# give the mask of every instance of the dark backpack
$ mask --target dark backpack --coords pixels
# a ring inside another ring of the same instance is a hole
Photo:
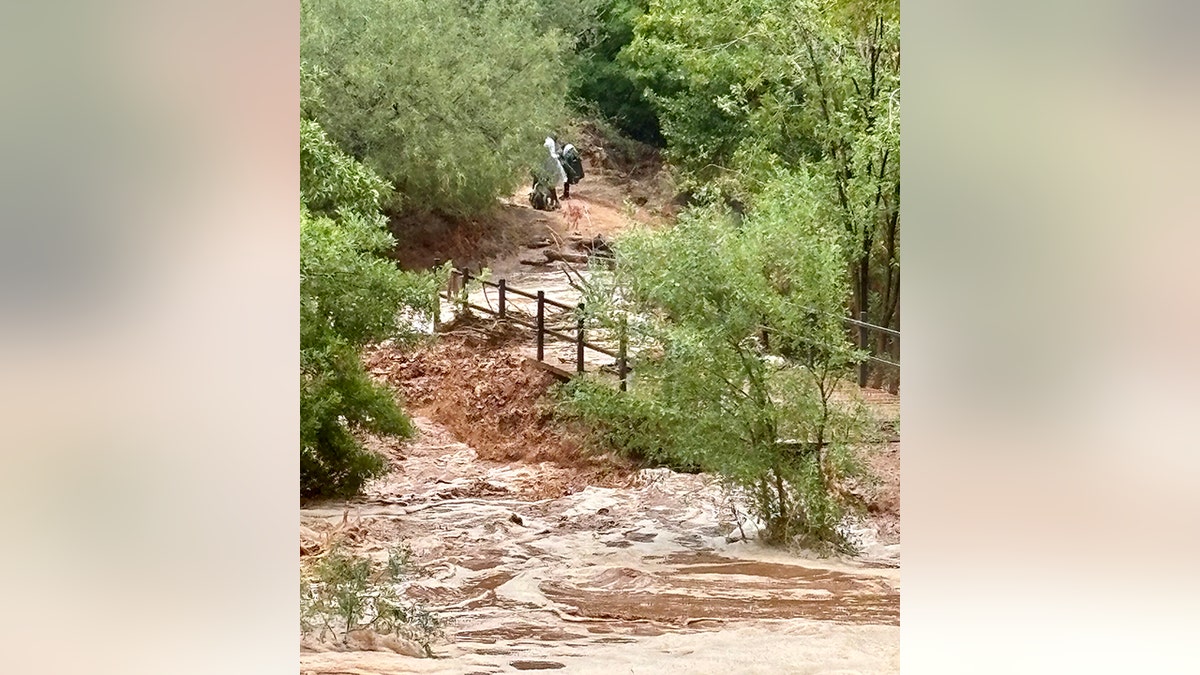
[[[573,146],[562,152],[562,163],[569,182],[576,185],[584,176],[584,172],[582,159],[576,148]]]

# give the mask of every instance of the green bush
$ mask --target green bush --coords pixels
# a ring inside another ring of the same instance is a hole
[[[375,173],[340,150],[328,137],[316,121],[301,119],[300,173],[301,201],[312,212],[335,217],[344,210],[352,214],[367,218],[376,217],[393,193],[390,185]]]
[[[577,378],[563,386],[558,393],[562,411],[567,417],[582,421],[596,444],[605,449],[613,449],[630,458],[656,465],[668,466],[681,471],[697,471],[701,467],[685,461],[664,441],[683,420],[671,419],[663,409],[655,405],[655,399],[618,392],[609,384],[586,378]]]
[[[412,432],[409,420],[397,406],[394,392],[371,381],[359,358],[361,346],[387,338],[411,339],[416,337],[397,320],[402,313],[429,315],[433,310],[435,283],[433,275],[402,272],[380,255],[394,244],[378,208],[387,191],[384,181],[337,149],[314,122],[302,122],[300,251],[301,353],[301,497],[349,496],[359,491],[365,481],[385,470],[384,460],[361,446],[354,433],[363,431],[404,436]]]
[[[345,644],[351,632],[368,629],[383,635],[395,635],[413,640],[423,648],[428,656],[432,656],[431,644],[444,635],[442,620],[419,603],[405,600],[396,587],[414,571],[409,548],[403,546],[392,549],[385,564],[376,563],[369,558],[356,556],[335,548],[319,558],[301,573],[301,632],[305,635],[314,635],[323,640],[331,637]]]
[[[899,274],[900,156],[899,8],[896,0],[655,0],[636,24],[634,38],[620,55],[649,89],[667,144],[667,157],[680,171],[681,187],[713,201],[739,201],[751,205],[780,171],[807,176],[811,197],[824,207],[824,217],[841,229],[846,269],[852,273],[852,311],[867,310],[871,322],[887,326],[898,325]]]

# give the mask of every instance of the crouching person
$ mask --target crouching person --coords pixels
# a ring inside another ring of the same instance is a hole
[[[531,206],[535,209],[545,211],[552,210],[558,207],[558,201],[555,191],[550,182],[541,176],[536,171],[532,173],[533,183],[529,198]]]

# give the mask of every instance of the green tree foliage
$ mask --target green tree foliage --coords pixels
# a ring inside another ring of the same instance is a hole
[[[390,185],[371,170],[343,152],[331,141],[318,123],[310,120],[301,120],[300,170],[301,201],[310,211],[336,217],[340,211],[366,218],[376,218],[382,206],[392,193]]]
[[[583,41],[593,39],[600,30],[605,9],[613,0],[534,0],[534,19],[537,29],[541,32],[556,30],[566,37],[568,46],[577,46]],[[475,0],[481,4],[492,0]]]
[[[301,496],[346,496],[356,493],[366,480],[385,469],[384,460],[362,447],[353,434],[360,430],[402,436],[411,432],[410,421],[398,407],[391,391],[372,382],[358,358],[361,346],[390,337],[411,338],[415,336],[397,323],[401,311],[427,315],[432,311],[435,285],[432,275],[401,272],[380,255],[394,244],[379,210],[389,188],[380,177],[339,150],[313,121],[301,122],[301,218],[300,222],[301,378]]]
[[[633,42],[621,55],[637,69],[639,80],[651,88],[672,162],[682,170],[685,186],[707,195],[754,202],[781,169],[804,176],[821,218],[840,226],[845,262],[852,276],[853,310],[868,309],[872,322],[894,326],[898,321],[899,273],[899,15],[896,0],[653,0],[647,13],[638,21]]]
[[[798,537],[848,546],[838,527],[850,503],[838,487],[856,470],[853,450],[866,433],[860,408],[835,401],[834,391],[857,356],[846,342],[841,320],[847,291],[839,231],[819,216],[810,182],[804,175],[775,180],[755,210],[738,226],[729,213],[712,206],[689,211],[672,230],[635,232],[616,242],[616,271],[594,284],[586,306],[611,323],[626,315],[633,343],[645,345],[638,354],[635,385],[627,395],[586,380],[569,388],[568,409],[598,428],[610,442],[640,455],[677,466],[720,473],[748,494],[766,526],[765,538],[778,544]],[[767,329],[769,350],[761,339]]]
[[[567,70],[563,60],[571,43],[557,27],[538,27],[546,9],[532,0],[463,2],[456,0],[303,0],[301,11],[302,94],[305,114],[320,122],[337,144],[393,182],[406,208],[460,215],[484,211],[527,178],[526,168],[540,159],[541,140],[563,121]]]
[[[644,94],[642,84],[636,80],[634,70],[621,57],[622,50],[633,41],[634,25],[647,8],[648,0],[604,0],[599,13],[596,28],[583,36],[579,42],[570,77],[569,95],[589,111],[598,113],[630,137],[648,143],[659,144],[663,142],[656,111]]]

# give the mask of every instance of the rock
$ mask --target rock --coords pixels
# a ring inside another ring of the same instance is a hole
[[[350,631],[346,636],[346,645],[350,650],[359,651],[388,651],[407,656],[419,658],[428,656],[420,645],[414,641],[402,636],[379,634],[367,629]]]
[[[514,523],[520,526],[524,526],[523,520],[518,514],[514,513],[510,516],[509,520]]]
[[[580,254],[551,250],[544,250],[543,254],[548,261],[559,261],[583,264],[588,262],[588,256],[585,254]]]
[[[529,660],[518,660],[510,662],[510,665],[517,670],[525,671],[528,670],[539,670],[560,669],[565,668],[565,664],[551,661]]]

